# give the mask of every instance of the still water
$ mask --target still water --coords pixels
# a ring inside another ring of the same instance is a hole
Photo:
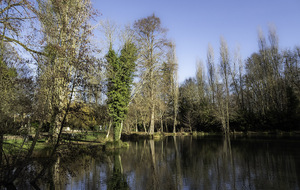
[[[133,142],[127,142],[131,145],[128,149],[115,153],[98,157],[88,156],[83,155],[71,161],[65,161],[58,159],[51,171],[53,180],[51,184],[40,184],[41,189],[52,189],[54,186],[57,189],[163,189],[246,189],[288,189],[295,190],[300,189],[300,138],[251,138],[243,137],[227,139],[223,137],[200,137],[196,138],[189,136],[184,137],[169,137],[159,141],[148,140],[144,140]]]

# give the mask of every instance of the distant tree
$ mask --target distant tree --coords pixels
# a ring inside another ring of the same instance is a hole
[[[158,115],[160,116],[161,122],[161,131],[163,131],[163,123],[165,122],[166,128],[169,120],[172,124],[172,130],[174,134],[176,131],[177,120],[178,110],[178,98],[179,94],[178,87],[179,89],[178,82],[177,74],[178,70],[178,65],[177,61],[175,45],[174,43],[170,43],[170,45],[168,49],[167,48],[166,61],[162,63],[161,70],[161,76],[160,81],[161,79],[160,85],[157,87],[160,89],[159,92],[160,101],[158,101],[159,106]]]
[[[171,112],[173,115],[173,133],[176,133],[176,127],[178,122],[177,120],[178,110],[179,104],[178,106],[179,97],[179,93],[178,74],[178,64],[176,54],[175,44],[171,42],[171,46],[168,54],[167,55],[167,59],[169,63],[170,67],[170,75],[169,73],[170,79],[170,85],[171,89],[170,90],[171,108],[172,111]]]
[[[206,78],[203,64],[200,60],[197,65],[196,72],[196,87],[197,85],[196,91],[197,93],[195,94],[196,98],[196,106],[197,110],[195,110],[195,115],[197,119],[197,130],[203,130],[207,131],[212,129],[210,129],[213,124],[213,113],[215,113],[215,111],[210,104],[210,99],[209,95],[210,93]]]
[[[197,121],[196,113],[195,112],[199,109],[196,107],[197,97],[196,98],[197,90],[197,84],[195,79],[193,78],[188,78],[190,79],[186,79],[179,89],[179,113],[181,124],[183,127],[188,128],[191,133],[196,125]]]
[[[222,117],[224,120],[222,121],[224,133],[227,134],[229,134],[230,129],[229,128],[229,100],[230,96],[229,84],[230,86],[229,77],[230,66],[229,59],[229,55],[227,43],[223,37],[221,37],[220,46],[220,73],[221,71],[222,80],[225,86],[225,100],[224,104],[219,104],[222,105],[223,105],[225,110],[224,113],[222,110]]]
[[[209,91],[208,89],[209,93],[210,100],[212,107],[215,103],[215,99],[216,87],[217,80],[216,82],[216,71],[214,59],[214,51],[211,45],[209,43],[207,53],[207,64],[208,76]]]
[[[273,27],[269,27],[268,42],[265,38],[262,31],[259,31],[258,39],[259,51],[253,54],[247,59],[246,64],[244,87],[243,92],[244,98],[242,99],[244,103],[244,117],[249,128],[251,127],[258,130],[272,130],[276,129],[287,130],[297,126],[292,124],[296,117],[297,113],[299,96],[296,98],[299,91],[297,81],[297,76],[299,72],[297,53],[296,54],[285,52],[279,52],[278,39],[276,31]],[[295,110],[292,115],[290,111],[286,116],[287,110]],[[295,107],[291,106],[291,102],[294,102]],[[260,126],[256,124],[260,122]]]

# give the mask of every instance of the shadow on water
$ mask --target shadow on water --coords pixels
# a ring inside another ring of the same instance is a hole
[[[20,178],[14,184],[17,189],[66,189],[299,189],[300,173],[300,139],[247,138],[243,137],[231,138],[218,136],[202,137],[195,138],[190,136],[183,137],[178,135],[177,137],[169,137],[159,141],[151,140],[145,140],[130,142],[130,148],[111,153],[105,153],[96,148],[83,151],[77,149],[73,151],[72,155],[56,157],[48,168],[43,178],[37,180],[35,184],[30,184],[26,178]],[[39,170],[43,161],[41,158],[37,158],[25,169],[28,173]]]

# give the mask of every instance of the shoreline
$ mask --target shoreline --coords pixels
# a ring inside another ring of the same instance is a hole
[[[144,132],[132,132],[130,133],[122,133],[121,138],[121,143],[113,143],[112,139],[108,139],[102,138],[93,140],[81,139],[62,139],[59,146],[63,147],[66,145],[77,146],[81,146],[100,147],[104,150],[123,148],[129,147],[127,143],[126,145],[126,141],[153,140],[157,140],[158,141],[170,136],[181,136],[204,137],[215,136],[222,137],[226,136],[220,132],[180,132],[174,133],[158,132],[151,134]],[[300,131],[292,131],[288,132],[284,131],[254,131],[240,132],[234,131],[229,134],[229,137],[235,138],[236,137],[244,137],[249,138],[253,137],[253,138],[257,137],[268,138],[286,138],[284,137],[299,138],[300,140]],[[11,144],[17,148],[22,138],[21,136],[13,135],[4,135],[4,144]],[[38,140],[38,147],[35,148],[35,150],[51,147],[51,145],[44,140]]]

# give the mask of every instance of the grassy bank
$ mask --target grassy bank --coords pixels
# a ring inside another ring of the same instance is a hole
[[[74,145],[97,146],[101,146],[105,150],[128,147],[128,143],[118,142],[113,142],[112,136],[106,139],[106,132],[84,132],[86,133],[66,134],[62,135],[61,145]],[[149,140],[151,139],[156,140],[161,140],[166,137],[171,136],[192,136],[196,137],[205,136],[210,136],[214,135],[221,136],[224,134],[220,133],[195,132],[189,133],[191,132],[166,133],[158,132],[153,134],[149,134],[144,132],[133,132],[131,133],[123,133],[121,139],[123,141],[134,141],[146,139]],[[6,136],[4,142],[3,148],[5,153],[12,153],[18,151],[25,151],[29,149],[31,145],[32,141],[28,140],[24,141],[23,137],[17,136]],[[300,131],[293,131],[289,132],[279,131],[270,131],[258,132],[254,131],[242,132],[231,132],[230,136],[236,136],[255,137],[259,136],[264,137],[273,137],[271,136],[280,137],[284,137],[291,136],[300,137]],[[51,143],[47,141],[47,138],[42,138],[38,140],[34,150],[37,151],[53,147]]]

